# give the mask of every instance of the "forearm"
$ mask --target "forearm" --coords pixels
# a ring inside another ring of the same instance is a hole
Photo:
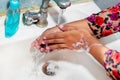
[[[119,73],[120,67],[120,52],[119,52],[115,50],[110,49],[101,44],[98,40],[95,40],[97,39],[93,37],[89,37],[87,40],[89,44],[89,48],[90,48],[89,52],[98,62],[102,64],[105,69],[108,76],[113,80],[120,80],[120,71]]]
[[[119,74],[120,67],[119,69],[120,65],[120,52],[118,52],[118,51],[107,48],[104,46],[93,46],[95,47],[91,48],[90,52],[92,56],[96,58],[103,66],[105,69],[108,76],[113,80],[120,80],[120,72]]]
[[[68,23],[64,25],[64,29],[66,27],[73,26],[70,28],[75,29],[79,31],[80,29],[81,34],[84,33],[88,33],[83,35],[85,36],[85,41],[87,41],[89,45],[90,49],[90,51],[91,55],[103,65],[104,61],[104,53],[109,49],[107,48],[99,42],[94,36],[93,38],[93,32],[92,31],[89,27],[87,23],[87,20],[85,19],[77,21],[69,23]],[[102,45],[98,45],[98,47],[96,44],[100,44]],[[91,46],[95,44],[95,45],[97,46],[93,46]],[[84,29],[86,30],[81,30]]]
[[[104,63],[104,55],[107,50],[110,50],[102,44],[95,38],[92,36],[88,36],[90,37],[87,37],[86,41],[88,42],[89,48],[89,52],[99,63],[103,65]]]

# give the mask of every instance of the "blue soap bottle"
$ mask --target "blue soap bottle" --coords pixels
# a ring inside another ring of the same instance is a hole
[[[5,37],[8,38],[12,37],[18,30],[19,26],[20,16],[20,4],[19,0],[10,0],[10,4],[8,9],[7,10],[5,22]]]

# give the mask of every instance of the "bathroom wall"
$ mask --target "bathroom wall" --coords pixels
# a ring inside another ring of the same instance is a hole
[[[25,7],[24,8],[26,7],[37,6],[41,5],[42,0],[20,0],[21,4],[21,8]],[[0,12],[2,12],[6,11],[7,4],[9,0],[0,0]],[[80,1],[80,2],[91,1],[89,0],[70,0],[73,2]],[[53,0],[51,0],[51,3],[54,3]]]
[[[21,7],[29,7],[37,5],[40,5],[42,1],[43,0],[20,0],[21,4]],[[0,12],[1,12],[5,11],[9,0],[0,0]],[[4,4],[4,5],[3,6],[3,4]],[[32,4],[32,5],[31,6],[31,4]]]
[[[108,0],[110,1],[106,0],[94,0],[97,5],[102,9],[105,9],[118,3],[119,1],[120,3],[120,0]],[[104,3],[103,4],[103,2],[104,2]]]

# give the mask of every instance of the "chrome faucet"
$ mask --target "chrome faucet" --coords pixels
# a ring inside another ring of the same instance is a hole
[[[23,22],[25,25],[29,25],[36,24],[38,26],[43,27],[47,26],[48,23],[47,18],[47,11],[50,0],[42,0],[42,4],[39,11],[37,12],[30,12],[29,10],[24,13],[23,16]],[[59,8],[64,9],[65,9],[71,5],[71,4],[70,0],[54,0],[59,7]]]

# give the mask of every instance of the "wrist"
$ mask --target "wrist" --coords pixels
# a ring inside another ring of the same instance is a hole
[[[79,29],[83,29],[87,31],[92,35],[93,35],[93,33],[88,24],[88,23],[87,19],[84,19],[80,20],[68,23],[64,25],[66,27],[71,26],[73,30],[74,29],[79,30]]]
[[[105,52],[109,50],[107,47],[100,43],[97,39],[92,36],[93,37],[90,37],[87,39],[89,48],[89,52],[97,61],[103,65],[104,63],[104,58]]]

